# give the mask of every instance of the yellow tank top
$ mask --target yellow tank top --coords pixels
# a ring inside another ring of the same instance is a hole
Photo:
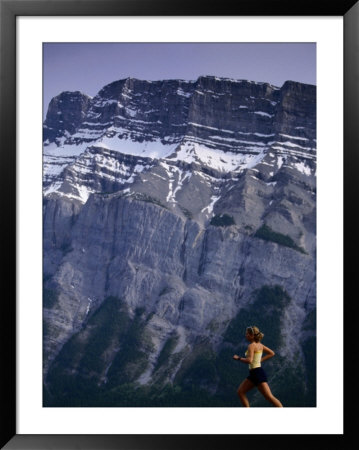
[[[261,360],[263,352],[262,350],[260,351],[255,351],[253,357],[252,363],[248,365],[250,370],[260,367],[261,367]],[[248,352],[248,350],[245,352],[245,356],[247,356]]]

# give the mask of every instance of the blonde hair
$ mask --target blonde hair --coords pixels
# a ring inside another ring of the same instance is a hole
[[[254,326],[249,326],[251,327],[247,327],[246,331],[252,336],[254,337],[254,341],[256,342],[260,342],[263,339],[264,335],[259,329],[258,327]]]

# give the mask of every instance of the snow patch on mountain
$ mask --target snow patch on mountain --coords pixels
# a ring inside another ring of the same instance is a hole
[[[112,137],[104,136],[95,143],[97,145],[107,149],[119,152],[127,155],[140,156],[155,159],[160,159],[165,158],[171,154],[177,146],[177,144],[164,143],[159,139],[149,140],[141,142],[126,138],[120,138],[116,135]]]
[[[294,165],[298,171],[308,176],[310,176],[311,172],[311,170],[309,166],[308,166],[303,162],[298,162],[300,163],[295,163]]]
[[[242,170],[253,167],[261,161],[265,155],[263,147],[255,147],[251,149],[259,153],[253,154],[226,152],[211,148],[197,142],[188,140],[183,144],[181,144],[175,154],[169,158],[173,161],[184,161],[190,164],[192,163],[196,163],[210,167],[225,173],[241,171]]]
[[[201,211],[203,214],[206,210],[208,215],[211,214],[212,214],[214,205],[221,197],[219,196],[213,196],[212,195],[210,204],[201,210]]]

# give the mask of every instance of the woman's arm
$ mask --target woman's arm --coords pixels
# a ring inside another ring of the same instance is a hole
[[[275,355],[274,351],[267,347],[263,345],[263,352],[267,353],[265,354],[267,355],[261,358],[261,362],[265,361],[271,358]]]

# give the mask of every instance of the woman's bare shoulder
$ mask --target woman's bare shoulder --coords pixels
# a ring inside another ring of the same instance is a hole
[[[263,351],[270,353],[274,353],[273,350],[268,347],[267,347],[262,344]]]

